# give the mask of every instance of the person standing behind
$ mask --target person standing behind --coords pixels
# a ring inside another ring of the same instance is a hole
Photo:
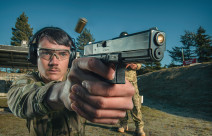
[[[141,104],[141,96],[140,98],[137,82],[137,77],[136,70],[139,70],[141,68],[141,64],[137,63],[138,64],[132,63],[131,64],[127,64],[125,74],[127,80],[134,86],[136,91],[133,97],[133,102],[134,106],[132,110],[127,111],[125,118],[120,119],[120,128],[119,126],[118,131],[123,133],[125,130],[128,131],[128,124],[127,126],[128,120],[128,116],[129,112],[130,112],[136,127],[135,131],[135,135],[138,136],[145,136],[145,133],[143,129],[144,125],[144,122],[142,121]]]

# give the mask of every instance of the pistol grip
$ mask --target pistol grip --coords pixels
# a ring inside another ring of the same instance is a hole
[[[116,84],[125,84],[125,65],[123,64],[118,64],[116,65],[115,76],[113,80],[110,80],[111,83]]]

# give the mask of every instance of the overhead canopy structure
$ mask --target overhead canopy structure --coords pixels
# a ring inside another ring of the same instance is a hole
[[[27,59],[28,53],[28,49],[29,51],[28,47],[15,46],[1,45],[0,46],[0,67],[9,68],[13,68],[30,69],[35,69],[37,66],[30,63]]]

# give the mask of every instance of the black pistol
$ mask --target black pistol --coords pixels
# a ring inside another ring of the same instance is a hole
[[[110,40],[101,41],[89,44],[84,47],[84,56],[82,57],[93,57],[97,58],[101,60],[105,63],[111,63],[115,64],[116,67],[116,71],[115,78],[109,82],[119,84],[124,84],[125,82],[125,67],[127,63],[134,63],[138,62],[140,63],[149,62],[160,61],[163,59],[165,50],[166,50],[166,39],[165,34],[163,31],[159,31],[156,27],[148,30],[135,33],[131,34],[123,35],[124,36],[114,38]]]

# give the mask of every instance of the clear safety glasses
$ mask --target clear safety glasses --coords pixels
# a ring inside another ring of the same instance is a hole
[[[53,57],[54,55],[58,60],[62,60],[69,59],[71,51],[70,50],[62,49],[58,49],[42,48],[37,48],[37,55],[42,58],[46,60],[51,60]]]

